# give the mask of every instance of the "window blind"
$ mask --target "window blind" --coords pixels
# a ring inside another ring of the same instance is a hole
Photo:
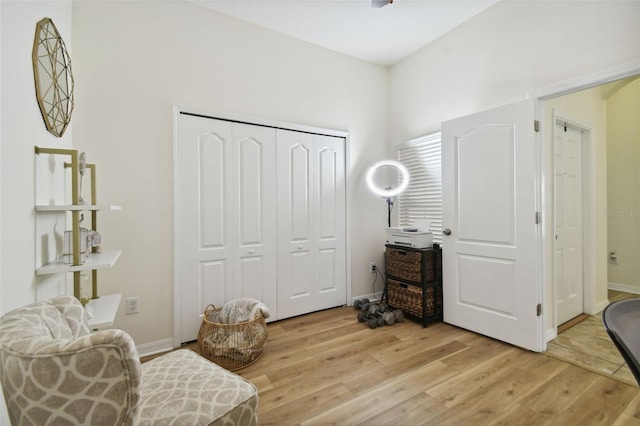
[[[413,225],[416,220],[431,220],[431,230],[434,242],[442,243],[442,190],[441,167],[441,133],[438,132],[412,140],[397,147],[397,159],[408,169],[410,176],[410,182],[407,189],[398,196],[398,207],[399,223],[401,227],[408,227]]]

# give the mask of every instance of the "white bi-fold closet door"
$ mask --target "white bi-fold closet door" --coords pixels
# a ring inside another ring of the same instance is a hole
[[[234,298],[251,297],[264,301],[272,312],[271,320],[280,319],[346,303],[345,138],[180,113],[177,122],[176,156],[176,332],[180,334],[179,343],[195,339],[202,319],[200,315],[208,304],[219,306]]]
[[[278,129],[277,134],[277,160],[278,272],[278,317],[283,318],[341,305],[346,303],[346,295],[345,164],[345,138]]]

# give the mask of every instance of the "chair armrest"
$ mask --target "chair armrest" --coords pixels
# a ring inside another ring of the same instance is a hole
[[[105,330],[77,338],[56,340],[37,338],[10,347],[4,346],[0,355],[2,363],[1,379],[9,414],[13,424],[54,424],[58,422],[76,424],[133,424],[138,414],[141,383],[141,372],[139,358],[132,338],[122,330]]]

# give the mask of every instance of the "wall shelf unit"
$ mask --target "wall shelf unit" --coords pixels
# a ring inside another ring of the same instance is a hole
[[[89,270],[105,269],[113,267],[115,263],[121,254],[121,250],[106,250],[101,253],[93,253],[88,257],[84,263],[78,265],[66,264],[64,263],[62,258],[57,259],[41,267],[36,269],[36,275],[43,275],[68,272],[77,272]]]
[[[93,317],[88,320],[87,324],[91,330],[102,329],[112,326],[123,294],[117,293],[119,294],[113,294],[101,296],[100,298],[90,300],[87,305],[93,313]]]
[[[80,223],[83,217],[80,212],[91,212],[91,230],[97,232],[97,211],[121,211],[121,206],[107,204],[103,205],[97,203],[96,188],[96,169],[95,164],[87,164],[84,159],[84,154],[79,154],[77,150],[50,148],[42,148],[35,146],[35,155],[44,154],[65,156],[71,159],[69,163],[65,162],[64,166],[71,169],[71,203],[63,205],[35,205],[35,213],[71,213],[71,221],[70,256],[65,263],[64,255],[35,269],[36,275],[41,275],[63,273],[73,273],[74,279],[74,297],[87,304],[86,296],[81,294],[81,271],[92,271],[91,278],[91,295],[88,305],[94,313],[94,317],[90,322],[91,328],[100,328],[112,324],[121,298],[121,294],[98,297],[98,269],[112,268],[121,254],[121,250],[102,250],[98,247],[93,247],[89,241],[85,242],[87,249],[81,254],[81,235],[88,235],[81,231]],[[91,193],[90,204],[86,204],[81,197],[82,180],[85,174],[89,174]]]
[[[39,212],[53,212],[76,211],[117,211],[122,210],[121,206],[113,205],[38,205],[34,208]]]

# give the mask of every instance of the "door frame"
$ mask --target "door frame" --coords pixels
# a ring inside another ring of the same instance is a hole
[[[182,113],[202,116],[208,118],[269,127],[345,138],[345,240],[346,274],[346,302],[350,301],[352,296],[351,275],[351,204],[350,199],[351,189],[350,166],[350,133],[346,131],[322,128],[279,121],[246,115],[207,110],[186,106],[173,104],[172,108],[173,122],[173,189],[174,193],[173,248],[173,331],[172,343],[174,349],[181,345],[181,314],[182,304],[180,278],[181,274],[182,256],[176,243],[182,230],[182,219],[179,207],[182,196],[180,192],[179,143],[179,118]]]
[[[552,306],[547,309],[543,309],[542,316],[546,329],[542,345],[542,351],[546,350],[546,343],[557,336],[555,297],[555,287],[551,284],[551,301],[547,294],[550,289],[546,282],[553,283],[555,271],[553,257],[553,225],[553,219],[555,207],[553,201],[554,196],[553,167],[553,160],[548,155],[550,142],[543,139],[545,133],[541,131],[539,148],[542,168],[541,172],[542,225],[541,248],[542,273],[543,279],[541,283],[543,300]],[[545,122],[545,101],[565,95],[640,74],[640,58],[623,64],[597,71],[593,73],[562,82],[530,94],[536,101],[536,117],[540,120],[541,130],[545,129],[548,125],[555,126],[555,119],[550,123]],[[595,242],[591,241],[589,249],[594,255],[590,272],[592,276],[590,287],[584,294],[592,298],[591,302],[595,305],[595,270],[596,266],[595,249]],[[583,227],[583,233],[595,233],[594,225],[590,221],[588,225]],[[583,241],[583,248],[587,247]]]
[[[594,145],[592,126],[553,108],[552,115],[551,139],[552,161],[551,168],[555,169],[555,151],[554,142],[557,123],[564,123],[565,125],[581,132],[581,139],[582,153],[581,158],[582,176],[581,180],[582,196],[582,296],[582,313],[589,312],[596,302],[595,288],[596,284],[596,260],[595,209],[595,181],[593,176],[595,166]],[[557,335],[558,318],[557,303],[558,284],[555,279],[555,261],[552,265],[553,273],[552,298],[554,305],[552,316],[553,326]],[[552,230],[556,229],[556,206],[553,202]],[[552,173],[551,188],[553,192],[553,200],[555,200],[555,180]],[[552,241],[555,251],[555,237]]]

